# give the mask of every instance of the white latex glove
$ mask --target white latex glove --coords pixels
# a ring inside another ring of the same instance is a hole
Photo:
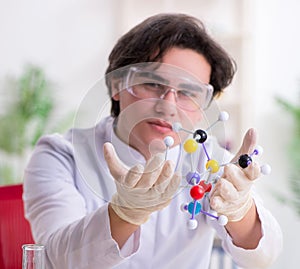
[[[251,194],[251,189],[254,180],[260,176],[260,168],[258,164],[253,161],[250,165],[244,169],[234,164],[230,164],[224,167],[224,172],[221,178],[219,179],[211,193],[210,202],[211,208],[220,214],[227,216],[229,221],[239,221],[245,216],[254,203]],[[247,133],[245,134],[242,145],[239,151],[233,159],[232,162],[236,162],[241,154],[249,154],[253,152],[257,139],[257,135],[255,129],[249,129]]]
[[[112,208],[120,218],[130,223],[137,225],[141,225],[147,221],[151,213],[162,209],[168,205],[179,186],[180,180],[180,175],[174,172],[174,165],[169,161],[165,161],[163,153],[156,155],[149,160],[144,168],[140,163],[129,169],[120,161],[111,143],[104,143],[104,156],[110,171],[115,180],[117,191],[113,196],[110,203]]]

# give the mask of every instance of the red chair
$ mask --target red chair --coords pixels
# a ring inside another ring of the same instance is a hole
[[[24,217],[24,211],[22,198],[23,188],[23,184],[16,184],[18,185],[0,186],[0,269],[17,269],[22,268],[22,245],[27,244],[34,243],[31,232],[29,223]]]

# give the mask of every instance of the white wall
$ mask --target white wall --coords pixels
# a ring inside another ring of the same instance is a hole
[[[134,18],[125,25],[124,18],[124,11],[135,15],[133,1],[128,1],[127,9],[121,9],[123,1],[87,0],[54,0],[50,1],[32,0],[0,1],[0,82],[7,74],[18,75],[26,61],[42,65],[49,76],[57,85],[55,92],[59,107],[56,117],[71,109],[75,109],[85,93],[97,79],[101,78],[106,67],[108,54],[117,37],[131,26],[135,20]],[[265,149],[263,160],[271,164],[273,169],[272,175],[264,178],[257,184],[259,191],[265,199],[265,203],[272,211],[279,221],[283,229],[285,243],[283,253],[272,269],[281,269],[288,265],[291,268],[298,268],[300,261],[297,244],[300,240],[300,234],[298,229],[300,221],[288,206],[280,204],[274,197],[272,190],[282,190],[286,195],[288,191],[286,183],[289,170],[286,149],[292,128],[292,121],[274,102],[275,94],[298,100],[299,92],[297,81],[300,76],[300,56],[298,51],[300,47],[299,31],[295,28],[300,25],[300,2],[296,0],[249,0],[248,3],[255,6],[253,30],[254,46],[252,51],[255,61],[255,65],[248,66],[249,70],[253,70],[253,77],[255,88],[252,93],[255,105],[252,109],[253,121],[260,134],[260,143]],[[149,15],[159,11],[174,11],[173,3],[178,1],[165,0],[162,5],[159,1],[145,1],[147,8],[143,14]],[[0,103],[5,100],[6,91],[2,90],[0,97]],[[220,8],[221,0],[216,0],[209,3],[212,10],[214,1]],[[194,10],[181,4],[180,11]],[[207,1],[198,1],[203,5]],[[228,2],[223,1],[226,8]],[[195,12],[201,13],[201,8]],[[253,84],[253,81],[243,82]],[[216,16],[216,22],[220,19]],[[136,20],[142,19],[137,16]]]
[[[75,1],[67,0],[54,0],[50,1],[32,0],[0,1],[0,57],[1,61],[0,68],[0,78],[9,75],[19,75],[25,63],[34,63],[42,66],[51,80],[55,82],[56,99],[59,105],[58,114],[63,114],[63,112],[76,107],[86,90],[93,85],[96,80],[102,76],[106,67],[107,56],[114,40],[115,19],[114,1],[80,0]],[[5,97],[2,94],[1,99]]]
[[[36,0],[12,0],[10,1],[0,1],[0,114],[5,112],[5,105],[9,100],[9,94],[4,87],[3,82],[7,76],[18,76],[23,70],[24,65],[30,63],[41,66],[50,80],[54,83],[53,89],[56,106],[52,117],[51,126],[55,125],[72,112],[76,110],[85,93],[97,80],[103,76],[107,63],[107,56],[116,38],[115,9],[115,1],[95,0],[79,0],[75,1],[69,0],[54,0],[50,1]],[[21,162],[13,156],[9,158],[3,156],[0,151],[0,162],[2,166],[11,159],[15,170],[22,172],[30,155],[24,157]],[[22,173],[15,172],[16,182],[20,181]]]
[[[284,234],[284,249],[282,254],[276,264],[271,268],[299,268],[300,258],[298,248],[299,250],[300,234],[299,230],[300,224],[300,218],[295,216],[294,211],[287,206],[278,202],[274,195],[273,191],[280,191],[288,197],[289,191],[287,184],[290,169],[287,148],[293,127],[293,123],[289,115],[280,108],[274,100],[274,96],[280,96],[299,104],[300,84],[298,83],[300,78],[300,37],[299,32],[300,18],[299,14],[300,8],[300,2],[296,0],[265,0],[263,1],[257,0],[256,20],[255,29],[256,34],[255,59],[255,78],[256,82],[255,93],[255,121],[260,134],[260,140],[261,144],[264,148],[264,160],[268,161],[272,166],[272,175],[262,179],[259,185],[260,190],[265,200],[265,204],[270,208],[280,223]]]

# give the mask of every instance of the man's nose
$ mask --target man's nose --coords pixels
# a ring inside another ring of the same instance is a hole
[[[155,110],[159,113],[163,114],[164,116],[173,117],[177,114],[176,99],[176,91],[173,89],[171,88],[167,90],[160,96],[160,100],[157,101],[155,108]]]

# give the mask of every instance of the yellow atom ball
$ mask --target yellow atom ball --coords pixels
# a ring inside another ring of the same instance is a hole
[[[218,172],[219,168],[219,163],[215,160],[211,160],[213,159],[209,160],[206,164],[206,169],[210,170],[210,172],[214,173]]]
[[[198,143],[193,139],[188,139],[184,144],[184,150],[188,153],[192,153],[196,151],[198,147]]]

